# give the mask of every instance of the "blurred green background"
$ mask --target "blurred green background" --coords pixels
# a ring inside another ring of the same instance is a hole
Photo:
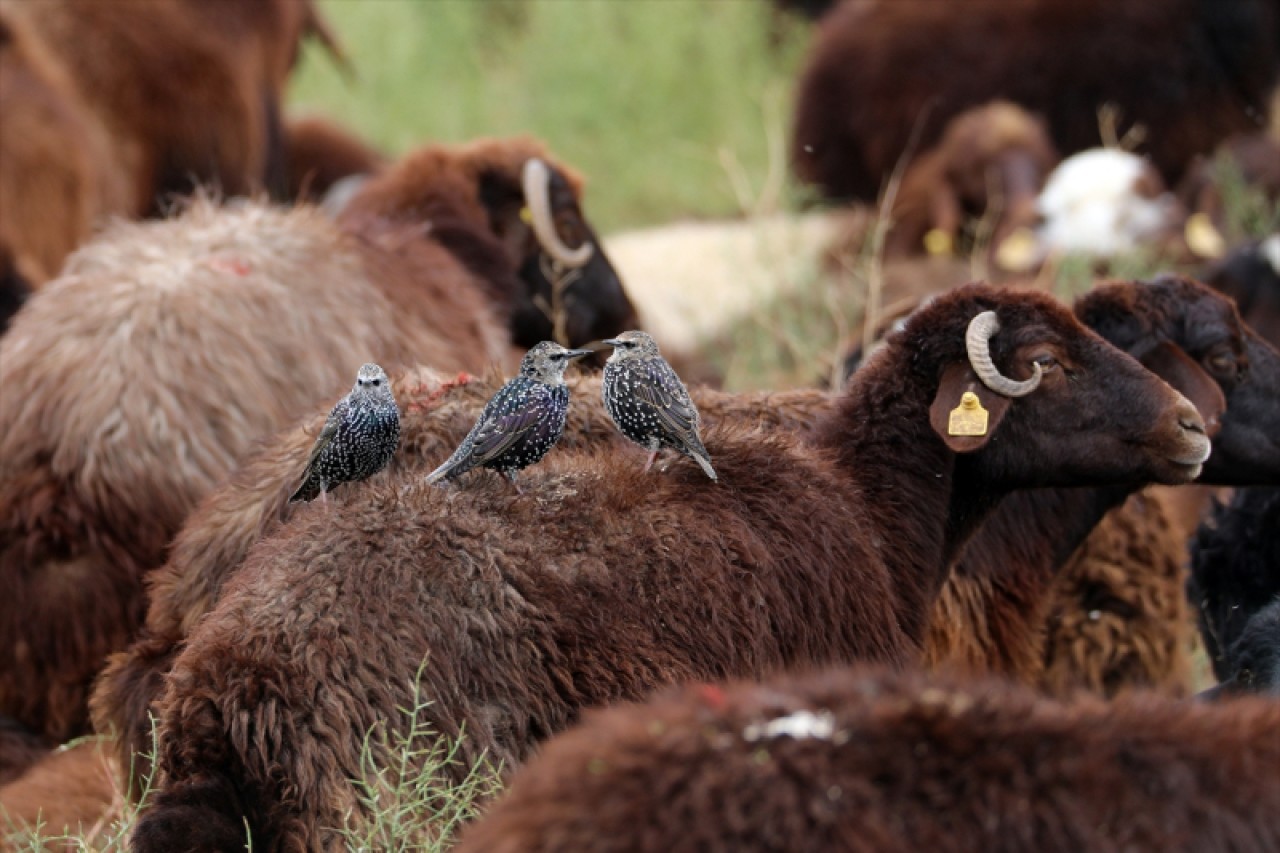
[[[714,217],[786,206],[791,192],[785,181],[785,138],[794,84],[808,38],[809,24],[773,12],[766,0],[321,0],[320,6],[356,67],[356,79],[345,79],[333,60],[313,44],[306,49],[290,91],[290,111],[327,114],[393,154],[430,141],[458,142],[490,135],[533,134],[588,177],[588,203],[592,219],[604,232],[690,217]]]

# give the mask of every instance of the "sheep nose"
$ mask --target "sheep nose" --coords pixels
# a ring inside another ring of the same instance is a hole
[[[1176,415],[1179,425],[1185,430],[1203,435],[1206,431],[1205,423],[1198,409],[1188,399],[1182,398],[1176,406]]]
[[[1179,420],[1180,426],[1186,430],[1202,434],[1206,433],[1205,425],[1201,421],[1198,416],[1194,419],[1190,419],[1180,415]]]

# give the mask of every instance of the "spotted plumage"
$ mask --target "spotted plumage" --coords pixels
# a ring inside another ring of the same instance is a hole
[[[432,484],[452,479],[476,467],[485,467],[503,474],[514,484],[518,471],[539,461],[555,444],[562,434],[568,409],[569,391],[563,380],[563,372],[571,360],[589,354],[590,350],[569,350],[553,342],[544,341],[529,350],[522,361],[519,375],[509,381],[488,401],[475,425],[449,459],[427,477],[427,482]]]
[[[398,444],[400,429],[399,411],[390,387],[389,378],[377,364],[365,364],[359,369],[356,382],[349,394],[332,409],[311,451],[302,483],[291,497],[290,502],[312,500],[342,483],[363,480],[375,474],[388,464]]]
[[[659,450],[664,447],[672,448],[696,461],[711,480],[718,479],[699,434],[699,414],[682,381],[661,355],[651,336],[641,331],[629,331],[603,342],[616,348],[605,365],[602,387],[605,408],[618,429],[629,439],[650,451],[645,471],[649,470]]]

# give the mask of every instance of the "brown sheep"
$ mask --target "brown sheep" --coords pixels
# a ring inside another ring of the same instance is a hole
[[[1016,229],[1034,227],[1038,216],[1035,199],[1059,158],[1042,122],[1008,101],[996,101],[964,111],[948,122],[937,145],[913,161],[905,173],[890,214],[894,222],[885,246],[886,254],[951,253],[963,237],[974,238],[972,221],[985,216],[993,216],[988,241],[994,251]]]
[[[1091,850],[1262,851],[1280,849],[1280,703],[1251,699],[1219,704],[1168,701],[1152,695],[1132,695],[1109,704],[1088,696],[1058,702],[1013,685],[854,669],[754,684],[687,686],[645,703],[593,712],[582,725],[550,741],[536,759],[517,771],[508,790],[462,837],[457,853],[509,853],[829,850],[854,851],[1071,851]]]
[[[995,98],[1004,98],[1045,117],[1054,145],[1065,155],[1100,145],[1098,110],[1107,103],[1117,106],[1124,121],[1146,128],[1144,148],[1171,187],[1195,155],[1209,153],[1225,137],[1266,127],[1270,94],[1280,70],[1280,7],[1272,0],[1119,0],[966,0],[962,3],[848,0],[823,19],[799,86],[792,139],[792,162],[798,176],[832,198],[875,199],[919,124],[918,151],[932,147],[953,115]]]
[[[1122,504],[1132,487],[1036,491],[1008,498],[966,545],[949,578],[933,614],[926,651],[927,663],[998,673],[1032,684],[1047,680],[1058,688],[1070,684],[1108,691],[1126,683],[1132,686],[1159,684],[1185,689],[1186,644],[1189,636],[1182,596],[1181,562],[1172,552],[1186,540],[1170,530],[1166,502],[1133,505],[1105,521],[1108,511]],[[1146,284],[1137,282],[1104,284],[1076,301],[1077,315],[1109,341],[1136,356],[1188,394],[1208,400],[1216,393],[1226,404],[1212,459],[1201,476],[1203,482],[1233,484],[1272,482],[1280,477],[1280,446],[1266,436],[1280,433],[1280,357],[1241,322],[1233,306],[1208,288],[1188,279],[1164,278]]]
[[[104,829],[111,808],[124,806],[124,794],[118,787],[119,772],[105,743],[100,739],[90,739],[50,752],[17,779],[0,785],[0,842],[12,831],[33,831],[38,824],[45,839],[67,832],[91,835]],[[58,849],[75,849],[69,844]]]
[[[806,443],[788,433],[724,426],[704,434],[721,480],[714,484],[678,459],[663,473],[643,475],[635,457],[612,448],[559,451],[526,472],[523,497],[480,477],[448,492],[423,485],[422,470],[356,485],[329,514],[309,506],[253,549],[175,659],[159,709],[158,792],[133,837],[139,853],[199,837],[207,848],[235,844],[248,822],[256,850],[330,846],[345,815],[362,820],[350,783],[363,733],[380,720],[393,730],[416,671],[431,702],[425,723],[445,738],[468,732],[460,760],[474,760],[479,749],[508,767],[524,758],[538,741],[572,723],[582,707],[638,696],[662,684],[864,659],[901,665],[918,653],[925,617],[952,552],[1004,492],[1036,483],[1152,479],[1175,482],[1196,476],[1209,449],[1202,423],[1187,400],[1088,331],[1050,297],[973,285],[948,293],[919,313],[870,361]],[[959,436],[950,416],[965,390],[975,394],[989,413],[984,435]],[[1075,378],[1042,367],[1052,358],[1071,364]],[[987,359],[987,348],[1005,371],[1001,380]]]
[[[174,223],[119,227],[76,256],[56,295],[32,303],[0,349],[6,391],[41,402],[0,413],[0,500],[0,577],[22,577],[18,593],[0,608],[0,646],[11,637],[20,662],[0,678],[0,710],[58,741],[83,729],[87,684],[108,652],[123,647],[142,617],[140,574],[163,563],[164,548],[196,501],[248,451],[251,440],[277,429],[321,398],[349,385],[351,367],[372,359],[394,366],[422,362],[443,370],[482,370],[508,361],[512,343],[499,321],[514,331],[554,331],[551,317],[527,324],[545,277],[531,226],[512,226],[504,217],[530,160],[537,157],[548,177],[531,187],[565,230],[591,234],[574,196],[560,197],[567,172],[530,139],[425,148],[367,187],[337,225],[313,210],[286,213],[252,204],[222,214],[203,202]],[[635,320],[629,302],[603,252],[592,241],[588,260],[562,295],[561,322],[570,333],[603,336],[627,328],[610,322]],[[82,374],[118,364],[98,395],[84,396]],[[140,355],[143,329],[162,375],[139,382],[143,369],[157,370]],[[61,583],[68,572],[86,572],[108,590]],[[79,632],[63,637],[62,615],[83,612]],[[508,246],[516,238],[530,257],[516,255]],[[215,351],[218,378],[210,377],[210,351]],[[42,602],[32,615],[27,594]],[[145,434],[151,446],[134,447]]]
[[[168,562],[152,576],[146,629],[133,648],[114,656],[94,694],[97,729],[122,735],[123,765],[150,746],[150,714],[174,654],[195,623],[209,611],[226,576],[241,564],[248,550],[279,519],[288,518],[286,472],[298,469],[305,460],[320,413],[308,429],[299,427],[273,443],[194,513],[176,541]],[[980,578],[962,564],[959,578],[949,578],[934,613],[927,653],[935,664],[945,659],[981,670],[995,669],[1035,682],[1043,669],[1045,603],[1053,569],[1051,553],[1043,555],[1043,574],[1024,575],[1025,590],[1003,572],[1010,548],[1018,547],[1030,512],[1054,527],[1063,508],[1043,509],[1015,494],[995,511],[1008,522],[992,544],[989,567]],[[1201,286],[1172,280],[1158,286],[1137,282],[1115,283],[1106,288],[1108,313],[1132,311],[1135,324],[1149,332],[1140,339],[1127,329],[1122,340],[1140,353],[1161,341],[1180,342],[1198,359],[1217,354],[1217,346],[1243,347],[1239,322],[1226,302]],[[816,391],[731,395],[695,387],[691,390],[707,424],[734,422],[804,433],[820,419],[834,398]],[[421,459],[445,455],[462,436],[495,386],[471,383],[430,398],[449,401],[449,418],[411,401],[404,417],[406,435],[430,434],[431,439],[405,440],[398,464],[424,465]],[[599,384],[586,378],[574,386],[575,402],[570,417],[590,419],[571,424],[563,441],[573,444],[591,435],[595,441],[612,436],[599,409]],[[1201,403],[1215,419],[1221,412],[1222,398],[1207,375],[1197,373],[1208,392],[1172,371],[1164,376],[1195,397],[1216,393],[1217,405]],[[1196,314],[1202,326],[1218,329],[1188,343],[1183,312]],[[1054,536],[1082,537],[1103,509],[1088,511],[1079,531],[1055,531]],[[1255,384],[1247,382],[1235,399],[1244,402]],[[1087,490],[1071,489],[1069,495],[1085,495]],[[1099,297],[1089,297],[1081,305],[1095,304]],[[1060,546],[1069,554],[1074,544]],[[418,379],[405,379],[414,388]]]
[[[299,506],[288,503],[292,473],[302,468],[324,416],[319,411],[264,446],[195,508],[172,544],[166,563],[146,578],[148,611],[140,636],[127,650],[112,655],[94,690],[91,703],[96,730],[119,736],[119,766],[132,768],[131,784],[146,774],[147,751],[152,747],[151,717],[173,659],[197,622],[212,608],[230,574],[241,564],[252,546],[291,518]],[[448,381],[431,370],[418,368],[396,379],[393,388],[401,409],[402,436],[392,469],[425,473],[427,461],[446,457],[468,431],[481,408],[501,383],[462,376]],[[694,386],[691,390],[706,424],[728,421],[772,429],[806,430],[828,410],[832,397],[817,391],[729,394]],[[570,408],[569,423],[558,447],[590,447],[607,441],[623,446],[600,404],[600,376],[568,376],[575,404]]]
[[[524,349],[548,338],[574,348],[639,324],[636,313],[596,235],[581,210],[582,180],[575,172],[548,159],[542,144],[528,137],[474,142],[463,146],[428,146],[412,153],[364,184],[344,208],[339,220],[354,228],[370,218],[395,222],[431,223],[432,236],[494,287],[493,301],[508,306],[512,340]]]
[[[201,0],[157,0],[147,3],[112,4],[67,0],[34,3],[0,1],[0,160],[0,333],[27,294],[57,275],[66,256],[109,216],[132,217],[167,206],[169,192],[190,190],[193,180],[214,182],[230,193],[283,184],[284,154],[279,137],[278,105],[302,35],[316,33],[335,51],[339,50],[310,0],[225,0],[212,5]]]
[[[1132,496],[1120,507],[1108,513],[1057,574],[1046,596],[1044,662],[1040,685],[1057,696],[1082,688],[1110,696],[1124,690],[1148,687],[1179,695],[1192,693],[1191,655],[1196,634],[1186,594],[1187,541],[1191,532],[1179,525],[1158,489],[1150,489]]]
[[[263,436],[350,383],[354,367],[372,358],[389,365],[427,361],[444,369],[481,368],[507,358],[508,340],[477,279],[445,250],[404,225],[359,234],[343,232],[317,211],[284,212],[251,204],[227,211],[199,201],[175,221],[117,225],[72,257],[63,276],[32,297],[0,344],[0,383],[12,405],[0,406],[0,577],[7,594],[0,606],[0,647],[8,658],[0,669],[0,710],[57,742],[85,730],[88,685],[107,653],[124,645],[142,617],[141,576],[164,560],[165,547],[191,508]]]
[[[327,34],[310,0],[226,0],[212,5],[198,0],[152,0],[146,3],[108,4],[78,0],[44,0],[38,3],[8,3],[5,10],[22,18],[59,60],[87,108],[108,130],[113,147],[109,165],[129,178],[130,203],[125,213],[137,216],[165,209],[171,194],[187,195],[197,185],[212,183],[231,196],[265,188],[283,191],[284,168],[280,108],[285,80],[294,63],[301,39],[312,31]]]
[[[27,294],[57,274],[65,257],[89,236],[94,226],[107,214],[126,210],[128,192],[122,176],[107,167],[111,146],[104,126],[86,110],[70,80],[25,23],[6,6],[0,5],[0,114],[5,117],[0,123],[0,334]]]
[[[347,178],[372,175],[382,170],[387,162],[383,154],[345,128],[332,121],[319,116],[286,118],[285,129],[286,160],[288,167],[288,198],[297,201],[321,202],[334,185]]]

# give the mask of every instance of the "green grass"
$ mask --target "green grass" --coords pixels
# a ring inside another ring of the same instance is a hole
[[[412,683],[411,707],[402,708],[405,730],[389,733],[386,725],[377,725],[366,735],[361,752],[362,777],[355,782],[363,818],[349,820],[341,834],[348,851],[367,851],[443,853],[452,846],[459,829],[479,815],[480,806],[501,791],[500,769],[490,765],[484,758],[468,768],[459,756],[466,732],[453,739],[442,739],[423,722],[423,713],[431,703],[421,696],[419,673]],[[466,771],[459,782],[449,782],[446,776],[462,767]]]
[[[474,766],[466,767],[459,782],[448,781],[463,763],[459,757],[465,733],[455,738],[441,738],[424,723],[423,713],[430,703],[419,692],[420,671],[412,684],[410,707],[401,708],[402,724],[393,732],[381,723],[366,733],[361,752],[361,778],[353,780],[361,815],[352,814],[337,832],[347,850],[357,853],[409,853],[441,853],[451,848],[461,827],[479,814],[480,805],[501,792],[500,770],[482,757]],[[139,803],[130,803],[120,793],[106,816],[96,826],[75,831],[55,830],[49,826],[20,827],[0,809],[0,850],[20,853],[65,850],[99,853],[125,853],[140,812],[152,792],[151,774],[141,781]],[[89,736],[67,744],[62,750],[105,738]],[[157,745],[153,728],[153,753]],[[245,849],[252,851],[252,839]]]
[[[680,218],[724,216],[740,212],[744,196],[755,197],[768,178],[789,115],[792,88],[807,39],[807,26],[792,22],[777,45],[770,46],[771,15],[764,0],[322,0],[322,10],[345,45],[358,73],[355,81],[346,81],[332,60],[316,46],[308,46],[290,92],[290,109],[328,114],[395,154],[431,141],[456,142],[484,136],[530,133],[544,140],[556,155],[581,170],[590,179],[589,206],[593,221],[604,232]]]

